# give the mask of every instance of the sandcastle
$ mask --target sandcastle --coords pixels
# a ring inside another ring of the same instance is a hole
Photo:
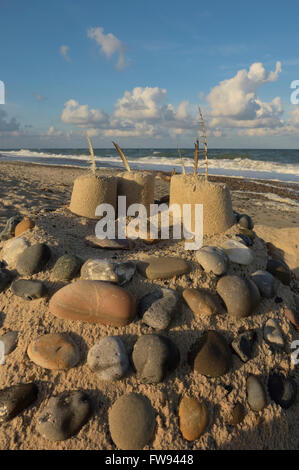
[[[131,171],[127,160],[124,154],[118,145],[113,142],[123,161],[127,171],[118,174],[117,191],[118,196],[126,196],[126,207],[128,208],[131,204],[138,203],[144,205],[147,211],[149,217],[150,205],[154,203],[155,178],[153,174],[145,171]]]
[[[181,207],[181,216],[183,213],[183,204],[191,204],[191,231],[194,231],[195,223],[195,204],[203,204],[203,235],[210,235],[224,232],[234,224],[234,218],[229,188],[225,183],[213,183],[208,180],[208,169],[207,146],[205,127],[200,107],[199,109],[201,119],[200,121],[203,133],[203,141],[205,153],[205,175],[198,175],[197,170],[199,154],[199,141],[197,140],[195,145],[194,166],[194,170],[193,174],[188,174],[175,175],[171,177],[170,188],[170,205],[177,204]]]
[[[103,203],[110,204],[116,209],[117,195],[117,179],[109,176],[97,176],[95,173],[95,161],[93,149],[88,135],[86,134],[89,145],[92,161],[92,173],[85,175],[83,175],[75,179],[69,208],[74,214],[93,219],[100,218],[95,215],[97,206]]]

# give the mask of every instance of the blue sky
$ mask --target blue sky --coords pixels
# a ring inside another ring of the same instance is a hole
[[[290,104],[291,82],[299,78],[298,28],[299,3],[285,2],[279,6],[267,1],[251,1],[250,6],[238,1],[221,2],[213,0],[209,2],[168,0],[147,2],[139,0],[117,1],[69,0],[35,1],[1,0],[0,37],[0,78],[6,86],[6,103],[0,106],[0,148],[86,147],[85,132],[89,133],[95,147],[111,147],[111,140],[115,140],[125,147],[192,147],[198,132],[198,118],[197,105],[201,106],[207,122],[209,147],[299,148],[299,105]]]

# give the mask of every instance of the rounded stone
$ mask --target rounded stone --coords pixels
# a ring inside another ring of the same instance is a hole
[[[126,250],[134,248],[135,243],[131,240],[125,239],[110,239],[106,238],[104,239],[100,239],[93,235],[85,237],[85,240],[86,244],[95,248],[99,248],[115,250]]]
[[[58,441],[65,440],[77,434],[91,416],[92,412],[92,403],[91,399],[87,393],[83,391],[66,391],[55,397],[51,397],[45,407],[38,416],[37,423],[37,429],[40,434],[47,439],[54,441]]]
[[[81,269],[81,278],[85,280],[91,280],[106,281],[116,283],[118,282],[118,277],[114,270],[114,264],[106,260],[96,259],[88,259],[83,265]]]
[[[200,250],[196,251],[195,256],[197,261],[202,267],[206,272],[212,272],[217,275],[222,275],[226,273],[228,269],[229,261],[227,256],[224,250],[215,246],[203,246]]]
[[[51,250],[47,245],[42,243],[38,243],[25,249],[22,254],[18,258],[16,268],[19,273],[25,275],[31,275],[40,272],[45,266],[49,260],[51,256]]]
[[[5,334],[0,336],[0,343],[1,341],[4,345],[4,354],[7,355],[14,351],[17,345],[18,339],[18,332],[14,331],[10,331]]]
[[[281,374],[276,372],[272,372],[269,376],[268,383],[268,388],[269,394],[271,398],[274,402],[282,407],[282,408],[287,409],[295,403],[297,394],[297,385],[294,379],[290,377],[285,377]]]
[[[244,405],[240,403],[236,403],[231,412],[231,415],[229,416],[228,423],[229,425],[236,426],[241,423],[244,419],[246,415],[246,411]]]
[[[256,337],[256,333],[253,329],[253,331],[248,331],[244,332],[238,336],[238,337],[233,340],[231,345],[236,354],[238,355],[243,362],[246,362],[252,358],[252,353],[253,345],[255,341]]]
[[[118,279],[118,284],[121,286],[130,282],[134,275],[136,271],[136,265],[134,262],[130,261],[125,261],[127,262],[119,263],[114,263],[114,271]]]
[[[27,217],[25,217],[22,221],[17,224],[15,228],[15,237],[17,237],[23,233],[24,232],[31,229],[35,226],[35,222],[29,218]]]
[[[46,295],[47,291],[46,286],[42,282],[37,280],[32,280],[21,279],[14,281],[11,287],[13,294],[23,298],[26,300],[33,300],[38,299]]]
[[[139,313],[142,318],[143,323],[158,330],[162,330],[168,328],[173,318],[176,313],[179,299],[178,295],[175,291],[171,289],[161,288],[160,290],[154,293],[148,294],[140,300],[139,305]]]
[[[9,265],[13,266],[16,264],[19,257],[29,245],[28,241],[21,237],[17,238],[14,238],[8,241],[5,245],[3,249],[2,255],[2,259]]]
[[[246,214],[239,214],[238,220],[238,224],[242,227],[251,230],[253,229],[254,225],[252,218]]]
[[[150,402],[146,397],[141,394],[132,393],[124,395],[117,399],[109,411],[109,428],[112,439],[116,445],[121,450],[136,450],[143,449],[154,437],[156,426],[155,414]]]
[[[179,424],[181,432],[184,438],[189,441],[193,441],[199,438],[203,434],[206,429],[208,422],[208,413],[205,404],[195,399],[184,396],[181,401],[179,407]]]
[[[0,293],[4,291],[9,285],[12,281],[13,280],[13,276],[11,272],[8,270],[4,268],[0,268]]]
[[[161,257],[159,258],[150,258],[145,261],[141,262],[137,265],[139,272],[144,276],[151,280],[160,279],[166,279],[170,278],[187,273],[191,270],[188,264],[185,260],[175,257]]]
[[[269,272],[280,281],[285,285],[289,285],[292,279],[291,272],[289,268],[285,262],[281,260],[269,259],[267,265],[266,270]]]
[[[92,371],[96,373],[99,379],[109,381],[117,380],[123,377],[127,372],[129,365],[129,361],[125,346],[120,338],[118,337],[107,336],[107,337],[102,338],[88,351],[87,362]]]
[[[168,338],[160,335],[152,334],[140,336],[135,344],[132,355],[132,359],[137,372],[137,376],[143,383],[157,383],[163,381],[166,376],[170,373],[178,366],[180,359],[180,354],[177,346]]]
[[[259,291],[252,281],[245,280],[236,275],[227,275],[220,279],[217,284],[217,291],[225,304],[229,315],[238,318],[248,317],[255,309],[258,306],[260,299]]]
[[[270,318],[265,322],[263,330],[264,338],[269,344],[275,348],[277,348],[281,349],[284,347],[285,343],[281,329],[277,322],[276,323],[275,319]]]
[[[60,318],[112,325],[115,326],[124,326],[130,323],[135,318],[137,306],[136,298],[130,293],[126,291],[122,288],[106,282],[98,281],[90,281],[80,280],[70,284],[57,291],[50,300],[49,306],[51,313]]]
[[[247,398],[249,405],[253,411],[261,411],[266,405],[266,395],[264,387],[258,377],[250,374],[247,379],[246,385],[247,389]]]
[[[81,357],[77,346],[69,336],[61,334],[46,334],[34,340],[29,344],[27,352],[30,359],[36,364],[47,369],[62,370],[70,369],[76,365]]]
[[[29,383],[25,384],[20,384],[14,385],[4,389],[0,390],[0,423],[2,423],[11,420],[25,409],[29,407],[37,398],[38,392],[38,387],[33,383]]]
[[[262,297],[269,298],[271,298],[275,296],[277,289],[277,282],[273,276],[268,272],[263,270],[259,270],[257,271],[251,275],[251,278],[258,288]]]
[[[227,373],[231,367],[232,361],[231,351],[225,338],[219,333],[215,331],[208,330],[192,345],[189,354],[189,362],[193,367],[194,371],[198,372],[203,375],[210,377],[218,377]]]
[[[202,289],[198,290],[189,288],[183,290],[183,297],[187,304],[194,314],[199,315],[213,315],[219,313],[223,313],[223,308],[220,302],[219,298],[214,295],[208,291]]]
[[[241,265],[249,265],[254,260],[253,255],[251,249],[249,248],[245,245],[237,240],[228,240],[223,243],[222,247],[225,251],[230,261]]]
[[[80,269],[82,264],[81,260],[76,256],[67,254],[60,257],[56,262],[51,273],[51,277],[56,280],[72,280],[76,276]]]

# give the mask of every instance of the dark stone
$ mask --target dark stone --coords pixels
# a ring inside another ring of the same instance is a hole
[[[82,262],[77,256],[67,254],[60,257],[56,262],[51,273],[51,277],[56,280],[72,280],[77,274],[81,268]]]
[[[170,289],[166,289],[162,288],[161,290],[155,293],[151,293],[146,296],[140,301],[141,305],[138,310],[142,312],[142,322],[158,330],[162,330],[168,328],[176,312],[179,300],[178,295],[174,290]]]
[[[164,378],[178,366],[180,359],[180,354],[177,347],[169,338],[154,334],[149,335],[144,335],[138,338],[137,342],[135,344],[132,355],[133,362],[136,369],[138,378],[145,383],[157,383],[163,381]]]
[[[190,267],[188,263],[183,259],[176,257],[153,257],[138,263],[137,268],[140,273],[141,274],[151,280],[160,279],[166,279],[183,274],[190,272]]]
[[[12,285],[12,293],[27,300],[33,300],[38,299],[46,295],[47,289],[45,285],[41,281],[35,280],[30,280],[22,279],[14,281]]]
[[[37,427],[38,432],[47,439],[55,441],[59,441],[67,439],[77,434],[84,424],[86,424],[92,413],[92,404],[91,399],[87,393],[82,391],[67,391],[50,398],[46,406],[38,416]]]
[[[269,375],[268,384],[268,388],[269,394],[272,400],[286,410],[288,408],[295,402],[297,393],[297,385],[294,379],[290,377],[285,378],[282,374],[273,372]]]
[[[240,238],[243,243],[248,247],[252,246],[253,244],[253,242],[251,238],[245,235],[239,233],[235,235],[237,236],[236,237]]]
[[[0,390],[0,423],[8,421],[12,419],[28,407],[36,400],[38,393],[38,387],[33,383],[28,383],[26,384],[22,384],[14,385],[10,387]]]
[[[232,362],[231,351],[224,337],[216,331],[208,330],[193,344],[189,351],[188,360],[191,366],[193,366],[194,370],[205,376],[212,377],[218,377],[227,373],[231,366]]]
[[[252,281],[256,284],[260,292],[261,296],[266,298],[270,298],[274,297],[275,294],[277,289],[277,285],[278,283],[272,275],[272,274],[267,271],[259,270],[254,273],[251,276]]]
[[[278,304],[283,302],[283,299],[281,297],[277,296],[278,297],[275,297],[274,301],[276,301],[274,302]]]
[[[284,261],[280,260],[269,259],[267,265],[266,270],[272,274],[272,275],[278,279],[285,285],[289,285],[291,281],[292,278],[290,269]]]
[[[18,333],[15,331],[10,331],[0,337],[0,342],[1,340],[4,344],[4,354],[7,355],[14,351],[17,345],[18,339]]]
[[[13,280],[13,277],[11,272],[4,268],[0,268],[0,292],[3,292]]]
[[[0,241],[4,241],[9,239],[13,237],[15,232],[15,228],[20,221],[21,221],[21,217],[19,216],[14,216],[7,220],[5,227],[1,233],[0,231]]]
[[[42,243],[38,243],[25,249],[23,253],[19,257],[17,263],[17,271],[21,274],[27,275],[31,275],[40,272],[48,262],[51,256],[51,250],[47,245]]]
[[[240,214],[239,217],[238,224],[242,227],[251,230],[253,229],[254,225],[252,220],[251,217],[246,214]]]

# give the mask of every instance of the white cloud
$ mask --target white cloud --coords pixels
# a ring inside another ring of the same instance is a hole
[[[69,46],[65,45],[62,45],[60,48],[60,53],[67,62],[71,62],[71,60],[68,54],[69,50]]]
[[[104,27],[96,27],[94,28],[89,28],[87,31],[87,36],[90,38],[95,40],[100,47],[101,52],[105,55],[107,59],[111,58],[113,54],[118,54],[118,58],[116,66],[117,69],[122,70],[126,67],[127,63],[125,53],[125,49],[126,49],[124,45],[114,34],[110,33],[104,34]]]
[[[93,109],[89,109],[87,105],[81,105],[75,100],[71,99],[65,103],[65,107],[62,112],[61,119],[64,122],[70,124],[74,124],[80,127],[89,127],[94,125],[94,127],[100,127],[108,123],[109,119],[108,115],[101,110]]]

